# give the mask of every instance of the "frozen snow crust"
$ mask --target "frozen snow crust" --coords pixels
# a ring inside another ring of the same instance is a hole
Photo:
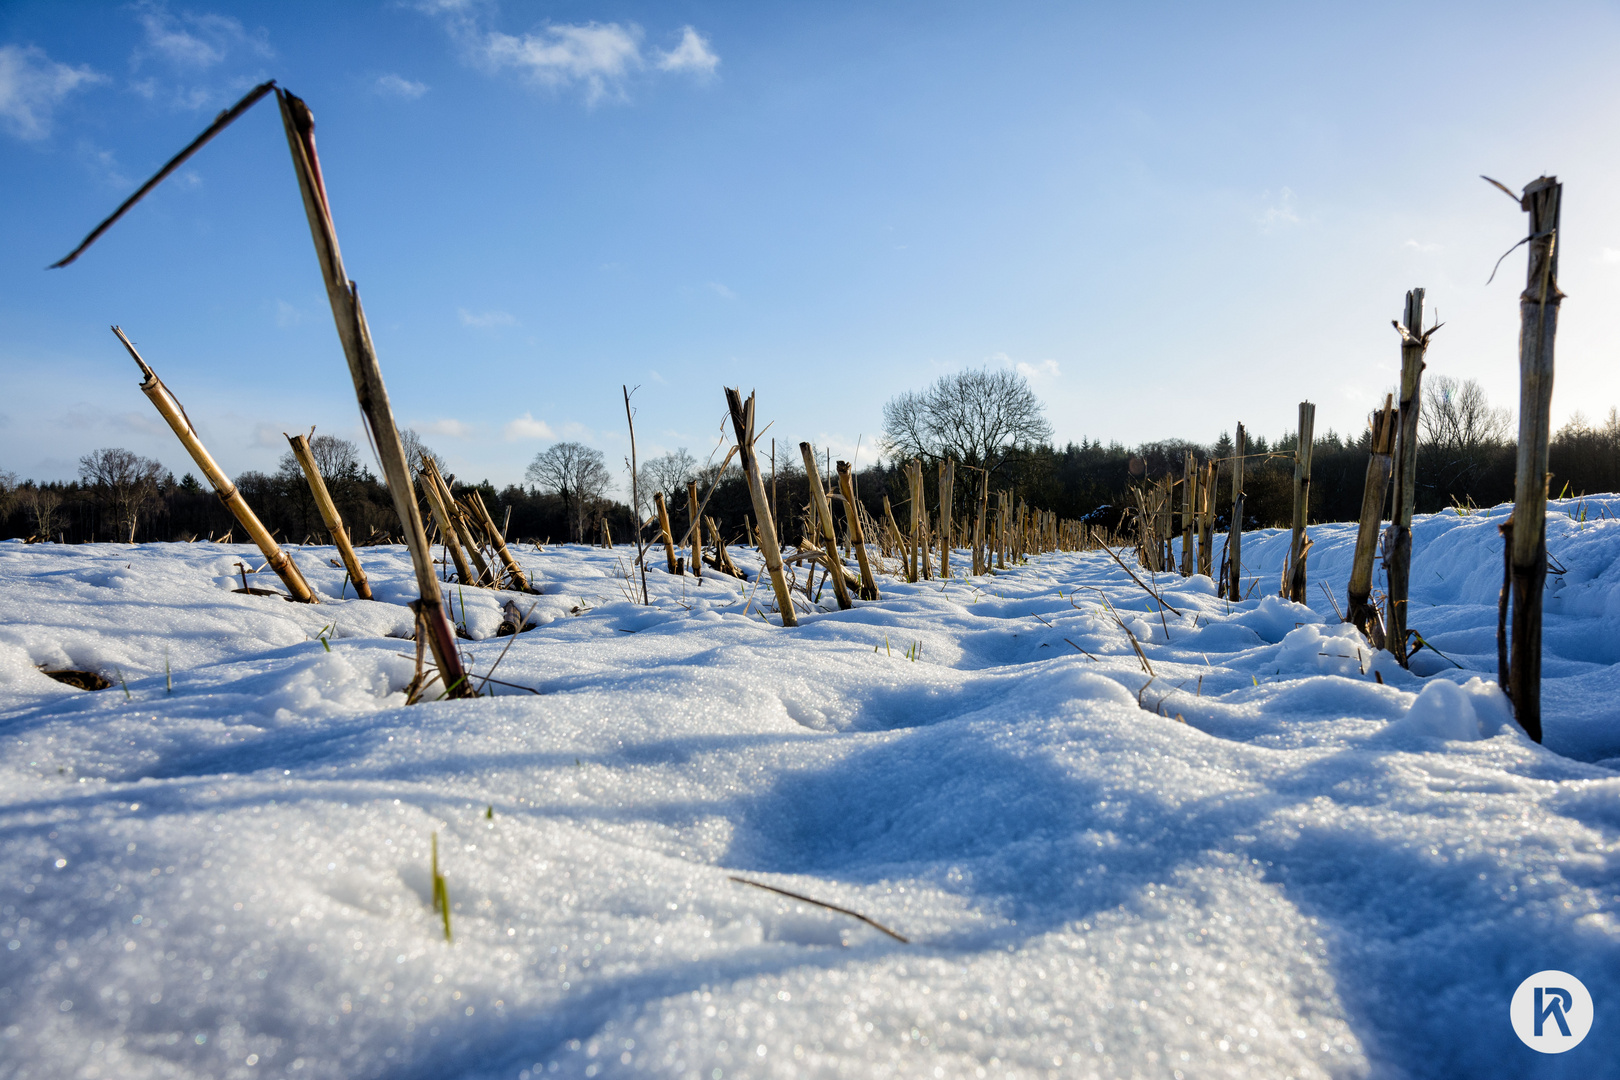
[[[1228,607],[1207,578],[1157,580],[1179,616],[1160,612],[1104,554],[1052,556],[972,582],[883,583],[883,602],[804,616],[797,631],[766,624],[734,580],[671,578],[650,558],[651,609],[627,602],[626,552],[562,546],[519,556],[546,592],[495,677],[541,691],[405,707],[409,614],[395,603],[343,601],[330,548],[293,552],[326,603],[313,607],[230,593],[247,546],[0,546],[0,1077],[789,1077],[1443,1077],[1620,1075],[1620,526],[1617,500],[1554,505],[1546,639],[1546,747],[1525,740],[1492,682],[1502,511],[1417,523],[1411,624],[1454,664],[1425,649],[1409,674],[1338,626],[1317,580],[1342,597],[1354,528],[1313,527],[1312,608],[1275,599],[1287,534],[1244,537],[1256,598]],[[1507,1005],[1520,980],[1547,967],[1575,973],[1592,992],[1597,1022],[1577,1050],[1545,1057],[1518,1043]],[[496,593],[450,589],[476,673],[501,652]],[[734,874],[857,909],[912,939],[905,946],[847,917],[730,882]],[[382,601],[413,593],[403,548],[361,551]],[[453,945],[430,909],[429,838],[436,830],[454,912]],[[35,666],[93,668],[116,682],[88,693],[49,681]],[[1151,682],[1103,605],[1104,593],[1137,636],[1157,676]]]

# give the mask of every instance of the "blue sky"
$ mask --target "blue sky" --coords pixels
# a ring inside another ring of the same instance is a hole
[[[1043,396],[1058,439],[1212,439],[1238,422],[1271,437],[1291,429],[1299,399],[1318,402],[1317,430],[1355,431],[1395,378],[1403,290],[1421,284],[1445,325],[1430,352],[1430,371],[1480,379],[1495,403],[1517,406],[1516,339],[1523,250],[1486,286],[1494,260],[1525,233],[1524,215],[1478,173],[1518,186],[1546,171],[1566,181],[1555,422],[1620,405],[1620,9],[1609,3],[1538,7],[1545,42],[1512,5],[1252,5],[593,3],[104,4],[10,0],[0,14],[0,326],[0,466],[30,478],[71,478],[83,452],[121,444],[185,471],[185,455],[137,389],[138,373],[107,328],[120,323],[179,397],[228,471],[274,467],[288,432],[317,427],[359,439],[358,418],[273,104],[263,103],[203,151],[69,269],[43,270],[246,87],[272,76],[310,103],[348,269],[364,298],[396,412],[468,478],[513,483],[536,452],[561,437],[597,445],[616,466],[627,450],[619,385],[636,385],[641,454],[688,446],[701,460],[722,436],[723,384],[759,389],[760,413],[782,445],[805,439],[870,461],[885,399],[967,366],[1014,364]]]

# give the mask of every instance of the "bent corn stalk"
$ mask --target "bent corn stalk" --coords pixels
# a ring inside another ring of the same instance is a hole
[[[458,539],[458,534],[454,527],[438,490],[425,466],[416,474],[422,496],[438,526],[441,542],[455,564],[460,584],[475,584],[472,572]]]
[[[293,599],[307,604],[319,602],[295,564],[268,532],[237,489],[207,451],[178,401],[142,358],[120,327],[114,325],[112,329],[142,371],[144,378],[141,388],[167,422],[195,462],[214,487],[220,499],[244,528],[288,589]]]
[[[473,510],[482,523],[506,569],[508,577],[520,591],[527,592],[533,591],[524,573],[507,546],[502,530],[497,529],[478,491],[474,489],[470,494],[470,500]]]
[[[469,697],[475,694],[467,679],[433,565],[426,534],[413,494],[411,475],[356,286],[346,275],[315,146],[313,115],[301,99],[277,87],[276,94],[313,241],[340,340],[362,412],[409,549],[421,597],[415,605],[420,632],[425,632],[447,696]]]

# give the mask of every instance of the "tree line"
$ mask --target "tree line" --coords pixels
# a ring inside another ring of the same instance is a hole
[[[1233,444],[1225,432],[1212,445],[1173,439],[1133,446],[1084,439],[1056,446],[1040,402],[1022,375],[1004,369],[967,371],[943,377],[926,390],[901,395],[885,405],[881,459],[856,472],[859,499],[879,522],[887,495],[898,518],[910,518],[903,463],[918,457],[930,468],[947,456],[966,468],[956,481],[958,518],[970,513],[983,469],[991,488],[1063,516],[1115,528],[1132,486],[1181,472],[1188,451],[1200,463],[1230,459]],[[740,538],[752,505],[739,469],[697,460],[685,447],[644,461],[638,476],[643,505],[636,512],[613,494],[618,473],[599,450],[569,440],[541,450],[527,466],[523,486],[451,481],[458,492],[476,488],[511,539],[535,542],[598,542],[604,522],[615,540],[630,541],[635,521],[653,519],[652,493],[665,492],[677,535],[686,531],[688,483],[694,482],[727,539]],[[216,495],[189,472],[180,476],[123,448],[104,448],[83,457],[77,481],[38,483],[0,470],[0,529],[5,537],[64,541],[183,541],[231,536],[234,521]],[[1509,411],[1491,405],[1479,383],[1442,376],[1427,379],[1420,425],[1417,511],[1498,504],[1513,498],[1515,448]],[[389,494],[349,440],[319,434],[310,441],[320,471],[356,543],[387,542],[399,531]],[[1551,441],[1552,495],[1620,491],[1620,413],[1611,408],[1602,423],[1576,413]],[[266,525],[283,542],[326,542],[324,526],[297,462],[289,451],[274,472],[245,471],[235,483]],[[1314,440],[1311,521],[1354,521],[1359,514],[1371,431],[1346,437],[1330,430]],[[1291,518],[1294,433],[1270,439],[1251,433],[1245,465],[1245,528],[1283,526]],[[798,446],[782,443],[773,457],[760,447],[782,540],[793,544],[801,536],[810,493]],[[1230,467],[1217,490],[1217,513],[1230,520]],[[413,432],[404,432],[410,458],[436,454]],[[927,484],[930,513],[938,514],[934,484]],[[823,484],[830,478],[831,461],[818,468]]]

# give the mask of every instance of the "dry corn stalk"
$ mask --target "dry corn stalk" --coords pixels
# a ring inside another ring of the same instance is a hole
[[[133,345],[118,326],[113,326],[113,330],[142,371],[144,378],[141,388],[173,430],[197,465],[215,488],[221,500],[243,526],[288,589],[293,599],[306,603],[319,603],[295,564],[264,527],[236,488],[207,451],[178,401],[140,356]]]
[[[654,498],[662,540],[665,547],[668,572],[672,575],[684,573],[684,568],[678,564],[666,499],[663,492],[656,492]]]
[[[688,502],[689,526],[687,534],[691,544],[690,564],[695,575],[700,579],[702,578],[702,555],[701,512],[697,492],[697,481],[688,480]]]
[[[434,460],[424,455],[422,464],[438,494],[452,528],[459,537],[476,572],[477,577],[467,582],[482,585],[494,583],[494,576],[482,556],[479,545],[473,536],[468,524],[466,510],[456,501],[448,484],[444,479]]]
[[[474,489],[469,497],[473,509],[481,521],[506,569],[508,577],[517,589],[526,592],[533,591],[522,569],[508,548],[502,531],[497,529],[479,493]]]
[[[448,510],[443,503],[439,490],[425,467],[416,475],[421,494],[437,524],[440,541],[450,555],[456,567],[459,583],[474,584],[475,580],[458,538],[458,534],[451,521]]]
[[[726,388],[725,393],[736,437],[736,443],[758,522],[763,557],[771,580],[784,626],[796,626],[796,617],[783,567],[774,520],[754,451],[754,396],[752,392],[745,404],[738,390]]]
[[[801,442],[800,447],[805,464],[813,514],[819,526],[826,563],[833,579],[835,594],[840,609],[848,609],[853,606],[847,585],[841,572],[843,568],[838,556],[838,544],[832,515],[816,464],[813,448],[809,442]]]
[[[411,475],[389,402],[376,354],[355,285],[348,279],[344,268],[315,147],[313,116],[301,99],[278,89],[277,97],[310,228],[337,329],[353,379],[359,404],[398,514],[419,587],[418,627],[426,633],[448,697],[475,696],[463,667],[433,565],[432,556],[412,492]]]
[[[840,489],[843,498],[853,546],[861,575],[861,594],[863,599],[874,601],[882,599],[869,561],[861,515],[862,510],[855,497],[850,462],[838,461],[837,467]]]
[[[308,437],[301,435],[286,436],[310,486],[313,497],[360,599],[373,599],[368,580],[360,564],[340,515],[332,499],[312,453]]]

